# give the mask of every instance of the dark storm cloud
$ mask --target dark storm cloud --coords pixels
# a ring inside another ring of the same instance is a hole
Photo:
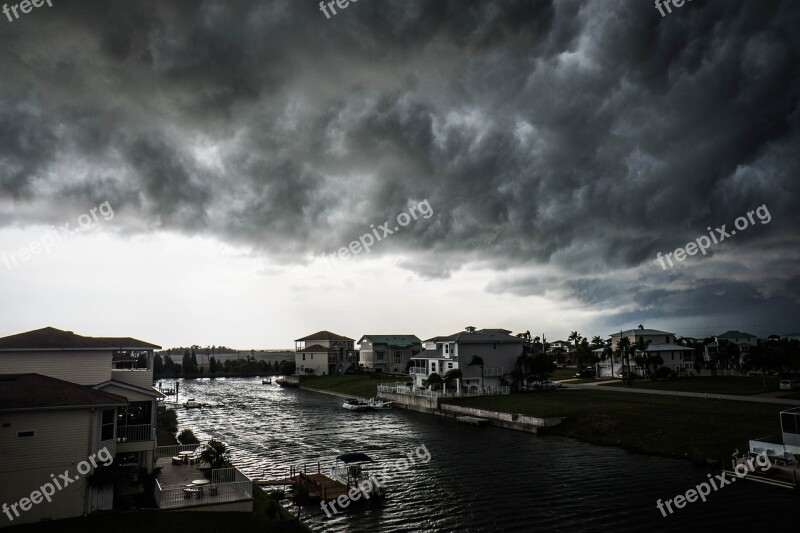
[[[738,304],[766,291],[765,279],[717,271],[723,264],[697,258],[697,286],[683,291],[667,287],[688,274],[642,272],[659,252],[666,252],[765,203],[774,221],[710,252],[727,254],[733,263],[748,261],[759,238],[782,242],[787,257],[797,256],[799,142],[799,5],[793,1],[731,2],[722,0],[691,3],[663,19],[649,2],[372,2],[361,0],[327,21],[313,0],[270,2],[62,2],[0,26],[0,186],[7,208],[2,223],[52,221],[55,214],[107,199],[127,214],[130,232],[158,228],[205,232],[296,262],[305,254],[330,253],[426,197],[436,214],[395,234],[372,253],[403,252],[410,256],[403,264],[425,276],[441,277],[471,261],[499,269],[491,290],[536,294],[556,287],[581,303],[598,307],[618,304],[620,290],[642,297],[641,311],[664,315],[705,303],[705,287],[729,284]],[[798,311],[795,262],[787,261],[769,275],[769,288],[784,287],[783,300],[771,300],[785,311]],[[512,274],[505,270],[542,267],[559,272],[546,278]]]

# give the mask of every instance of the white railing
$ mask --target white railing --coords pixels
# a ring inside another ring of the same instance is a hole
[[[488,367],[484,369],[484,376],[490,377],[499,376],[506,374],[505,368],[501,367]]]
[[[154,427],[150,424],[146,424],[142,425],[137,425],[117,426],[117,442],[149,441],[154,439]]]
[[[189,488],[179,487],[163,489],[157,481],[154,492],[154,496],[157,506],[161,509],[166,509],[204,505],[210,505],[251,499],[253,492],[253,482],[236,468],[212,470],[212,483],[202,486]],[[223,481],[230,478],[232,481]]]
[[[426,368],[422,367],[413,367],[409,368],[409,374],[412,375],[420,374],[421,375],[427,375],[428,372]]]
[[[186,445],[179,445],[161,446],[157,447],[157,458],[173,457],[178,455],[179,452],[188,451],[194,452],[196,449],[205,447],[204,445],[198,444],[190,444]]]
[[[377,385],[377,393],[388,393],[410,395],[431,398],[436,398],[466,396],[501,395],[507,395],[511,393],[511,386],[501,386],[485,387],[476,391],[470,392],[466,387],[462,387],[461,393],[447,391],[449,392],[433,391],[410,386],[404,384],[399,383],[392,385]]]

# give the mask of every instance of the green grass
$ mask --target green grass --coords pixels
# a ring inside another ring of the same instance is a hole
[[[749,395],[779,391],[779,379],[768,375],[766,382],[768,387],[764,389],[761,377],[730,377],[718,376],[716,377],[693,377],[658,380],[634,380],[629,387],[648,389],[721,394],[728,394]],[[611,383],[607,386],[627,386],[620,383]]]
[[[557,368],[551,375],[550,379],[554,381],[562,380],[567,379],[574,379],[577,371],[575,368]]]
[[[52,533],[66,531],[80,531],[84,533],[106,533],[111,530],[117,533],[140,533],[144,531],[168,531],[172,533],[189,533],[222,531],[237,533],[249,533],[255,531],[268,532],[307,533],[311,530],[298,521],[258,487],[253,486],[254,504],[253,513],[217,512],[164,511],[148,510],[121,513],[111,512],[96,514],[83,518],[76,518],[11,527],[5,530],[14,533]]]
[[[595,390],[554,390],[540,392],[446,400],[450,403],[483,409],[541,417],[568,417],[561,425],[547,430],[547,433],[574,438],[594,444],[616,446],[645,454],[685,458],[701,463],[710,458],[730,457],[735,448],[747,449],[749,439],[781,442],[779,412],[789,406],[751,402],[708,400],[697,398],[685,398]]]
[[[377,393],[377,385],[380,383],[394,383],[400,381],[408,381],[398,377],[384,378],[376,378],[369,375],[354,376],[350,375],[335,375],[333,376],[314,376],[301,378],[301,387],[317,389],[346,394],[352,396],[365,398],[374,397]]]

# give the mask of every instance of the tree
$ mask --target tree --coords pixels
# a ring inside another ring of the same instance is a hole
[[[650,340],[645,341],[643,337],[639,337],[636,344],[631,349],[634,355],[634,360],[638,367],[640,362],[642,368],[650,376],[649,359],[647,349],[652,341]]]
[[[748,352],[744,355],[744,361],[742,369],[746,372],[756,370],[760,372],[762,377],[763,388],[766,389],[766,371],[776,367],[780,358],[777,350],[776,343],[766,342],[768,343],[760,343],[756,346],[750,348]]]
[[[162,358],[159,354],[155,354],[153,364],[153,372],[156,377],[164,373],[164,364]]]
[[[534,354],[530,361],[530,375],[537,381],[541,383],[547,380],[556,368],[556,366],[548,356],[544,354]]]
[[[444,381],[438,373],[434,372],[427,377],[427,379],[423,380],[423,385],[431,388],[431,390],[435,390],[441,387]]]
[[[630,375],[629,366],[629,360],[631,343],[629,337],[621,337],[617,344],[617,353],[619,356],[623,366],[623,382],[629,384]],[[612,376],[613,374],[613,358],[612,360]]]
[[[228,451],[226,445],[219,441],[212,439],[206,446],[201,453],[200,458],[202,462],[209,464],[212,469],[222,468],[229,459]]]
[[[576,357],[579,367],[584,369],[595,366],[599,360],[596,354],[592,351],[587,338],[583,337],[580,343],[576,349]]]
[[[445,384],[451,381],[457,381],[461,379],[463,375],[462,371],[458,368],[454,368],[447,371],[442,378]]]
[[[481,390],[483,390],[484,381],[484,377],[483,373],[484,369],[484,359],[479,356],[473,355],[471,361],[467,364],[467,368],[475,366],[479,366],[481,374]]]
[[[216,360],[214,356],[211,356],[209,362],[209,370],[211,374],[215,374],[217,370],[217,364]]]

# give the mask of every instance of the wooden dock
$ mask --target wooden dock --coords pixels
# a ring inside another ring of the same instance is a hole
[[[456,418],[458,422],[472,424],[472,425],[481,426],[488,424],[490,421],[487,419],[469,416],[458,416]]]
[[[312,500],[332,500],[337,498],[341,495],[347,494],[349,487],[340,482],[333,479],[324,474],[318,473],[314,473],[308,474],[300,473],[292,477],[277,479],[256,479],[252,482],[259,486],[297,486],[302,484],[307,487],[309,496]]]

